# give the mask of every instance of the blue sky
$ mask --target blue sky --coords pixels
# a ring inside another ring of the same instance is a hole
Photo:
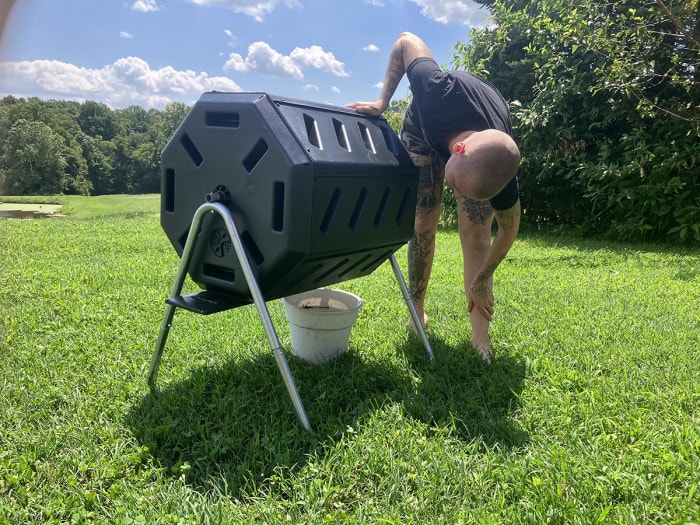
[[[373,100],[378,96],[389,51],[400,31],[412,31],[424,39],[440,63],[449,66],[454,42],[468,40],[469,28],[484,26],[487,10],[468,0],[16,0],[0,43],[0,96],[37,97],[47,99],[96,100],[117,109],[131,105],[162,109],[170,100],[193,104],[204,91],[258,91],[319,102],[341,105],[358,100]],[[399,98],[408,93],[405,80],[394,97]]]

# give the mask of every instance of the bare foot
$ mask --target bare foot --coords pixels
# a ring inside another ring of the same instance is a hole
[[[490,322],[478,312],[473,309],[470,313],[470,317],[472,330],[471,345],[479,354],[486,363],[491,363],[492,359],[492,352],[489,334],[489,328]]]
[[[477,351],[484,362],[488,364],[492,364],[493,353],[490,347],[482,346],[475,346],[476,351]]]
[[[472,345],[474,349],[478,352],[481,357],[485,362],[490,364],[492,362],[493,354],[490,343],[490,339],[487,335],[484,340],[478,340],[472,337]]]
[[[410,317],[409,320],[409,328],[414,334],[418,335],[418,331],[415,325],[412,317]],[[423,313],[423,326],[425,329],[428,325],[428,318],[427,314]],[[420,312],[419,315],[420,317]]]

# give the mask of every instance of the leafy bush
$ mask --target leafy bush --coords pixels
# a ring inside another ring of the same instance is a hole
[[[625,0],[611,4],[585,0],[574,8],[561,0],[503,2],[496,0],[491,7],[497,26],[472,32],[470,45],[459,43],[455,48],[455,65],[483,75],[497,85],[513,105],[514,129],[523,154],[520,178],[525,219],[538,224],[576,224],[586,233],[640,240],[662,240],[677,243],[700,242],[700,205],[696,189],[700,184],[700,113],[696,102],[700,99],[700,33],[697,9],[691,9],[684,3]]]

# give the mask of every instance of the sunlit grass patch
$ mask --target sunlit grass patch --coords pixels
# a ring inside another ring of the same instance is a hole
[[[390,268],[385,264],[370,276],[337,285],[361,296],[366,301],[351,335],[349,352],[337,360],[314,368],[289,353],[289,333],[279,300],[268,305],[316,435],[306,434],[298,425],[254,307],[245,307],[205,317],[178,310],[162,362],[157,396],[145,387],[147,369],[178,260],[159,225],[157,198],[144,206],[123,196],[91,204],[91,211],[76,210],[73,220],[0,222],[0,523],[680,523],[697,521],[700,511],[698,468],[700,464],[700,366],[696,355],[700,344],[700,255],[695,251],[603,243],[524,233],[496,275],[497,316],[493,327],[494,363],[487,367],[469,347],[470,336],[461,281],[461,257],[456,232],[440,231],[436,266],[427,304],[435,362],[430,365],[420,341],[406,330],[408,313]],[[404,248],[397,255],[405,268]]]

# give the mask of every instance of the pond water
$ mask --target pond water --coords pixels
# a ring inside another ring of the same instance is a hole
[[[57,212],[61,207],[60,205],[46,204],[5,203],[0,202],[0,219],[35,219],[61,217]]]

